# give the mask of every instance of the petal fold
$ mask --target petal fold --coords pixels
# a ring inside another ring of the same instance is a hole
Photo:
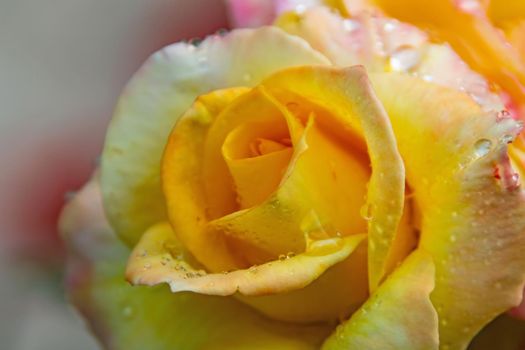
[[[169,284],[172,292],[189,291],[212,295],[231,295],[238,292],[244,295],[264,295],[281,293],[305,287],[322,274],[325,270],[348,257],[364,239],[365,235],[355,235],[345,238],[332,238],[315,242],[305,253],[280,257],[280,259],[246,269],[216,273],[207,273],[185,253],[168,223],[162,223],[154,226],[145,233],[133,251],[128,262],[126,275],[131,284],[150,285],[165,283]]]
[[[304,67],[291,69],[278,73],[264,81],[262,85],[284,105],[294,104],[293,94],[306,100],[313,101],[318,105],[329,111],[334,119],[329,124],[347,133],[343,138],[356,142],[355,148],[359,146],[359,140],[366,140],[372,171],[367,193],[368,231],[369,282],[371,291],[375,289],[385,275],[388,255],[391,249],[403,211],[404,199],[404,166],[397,149],[396,141],[386,112],[372,90],[363,67],[357,66],[341,69],[329,67]]]

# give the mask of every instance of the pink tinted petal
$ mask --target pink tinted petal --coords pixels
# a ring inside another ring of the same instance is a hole
[[[274,12],[275,5],[273,0],[225,0],[229,9],[229,13],[231,25],[236,28],[243,27],[256,27],[271,24],[275,16],[275,10]]]

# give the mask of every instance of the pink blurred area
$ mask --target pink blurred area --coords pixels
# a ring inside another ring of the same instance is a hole
[[[203,36],[227,26],[223,1],[215,0],[0,0],[0,238],[0,337],[3,349],[94,349],[94,343],[86,338],[82,328],[62,332],[60,327],[72,327],[60,293],[60,267],[63,256],[63,248],[56,229],[57,218],[64,201],[64,194],[79,188],[88,178],[102,149],[105,131],[120,91],[132,74],[149,55],[161,47],[179,40]],[[75,335],[84,340],[87,347],[81,347]]]

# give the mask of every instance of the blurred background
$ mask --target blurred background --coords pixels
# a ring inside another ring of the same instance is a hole
[[[132,74],[151,53],[168,44],[183,39],[204,36],[227,26],[225,8],[221,0],[0,0],[0,333],[1,349],[26,350],[98,349],[97,344],[87,333],[81,321],[65,301],[62,285],[62,268],[64,253],[56,228],[57,218],[68,193],[79,188],[88,178],[102,149],[105,130],[121,90]]]

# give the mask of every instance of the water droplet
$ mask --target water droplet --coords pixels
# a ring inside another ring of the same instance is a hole
[[[514,138],[514,137],[515,136],[511,135],[506,134],[508,135],[503,135],[500,140],[501,143],[504,144],[508,144],[513,142]]]
[[[67,202],[71,201],[76,195],[78,193],[75,191],[69,191],[64,194],[64,200]]]
[[[296,6],[294,10],[295,10],[295,13],[301,15],[305,13],[306,11],[306,6],[304,4],[300,4]]]
[[[337,326],[336,331],[336,336],[341,339],[343,339],[344,335],[344,331],[343,333],[344,328],[341,324]]]
[[[392,20],[389,20],[384,23],[383,28],[385,32],[392,32],[396,29],[397,25],[397,22]]]
[[[346,32],[352,32],[360,28],[360,24],[358,21],[350,19],[346,19],[344,20],[343,21],[343,27]]]
[[[246,82],[250,82],[252,79],[252,78],[251,74],[247,73],[246,72],[243,76],[243,80]]]
[[[492,146],[492,142],[490,140],[486,139],[479,139],[474,145],[474,151],[476,156],[478,157],[482,157],[486,155],[490,152]]]
[[[199,46],[203,41],[203,39],[201,38],[193,38],[189,40],[188,43],[194,46]]]
[[[282,254],[281,253],[278,257],[279,260],[282,261],[286,260],[287,256],[286,258],[286,255]]]
[[[511,117],[509,112],[506,110],[500,110],[496,115],[496,122],[500,122],[504,120],[509,119]]]
[[[444,318],[440,320],[441,325],[443,326],[447,326],[448,324],[448,320]]]
[[[390,57],[390,66],[394,71],[405,72],[409,71],[418,65],[421,59],[421,56],[418,50],[413,47],[409,46],[401,46],[392,53]]]
[[[459,10],[466,13],[475,14],[482,10],[481,9],[480,4],[478,0],[456,0],[455,3]]]
[[[257,273],[258,269],[258,265],[252,265],[248,270],[250,273],[255,274]]]
[[[127,318],[130,318],[133,314],[133,308],[130,306],[125,306],[122,311],[122,315]]]
[[[220,36],[224,36],[229,33],[228,29],[222,28],[218,30],[217,30],[215,34]]]
[[[151,268],[151,264],[149,263],[145,263],[143,267],[144,270],[147,270]]]
[[[371,206],[369,203],[365,203],[360,209],[360,214],[362,218],[368,221],[372,219],[372,213]]]
[[[289,252],[286,254],[286,258],[289,259],[295,257],[296,254],[293,252]]]

